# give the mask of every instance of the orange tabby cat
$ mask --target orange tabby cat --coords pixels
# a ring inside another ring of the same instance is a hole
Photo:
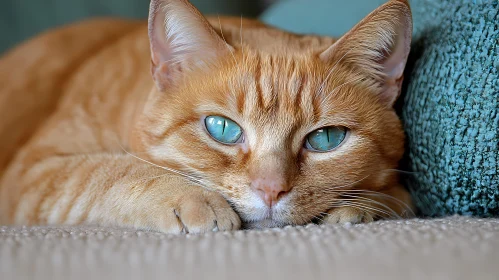
[[[410,46],[412,27],[410,10],[406,0],[392,0],[373,12],[339,40],[315,36],[299,36],[269,27],[257,21],[226,18],[206,20],[187,0],[152,0],[147,34],[145,23],[114,20],[95,20],[52,31],[28,42],[8,53],[0,61],[0,129],[2,150],[0,154],[0,224],[93,224],[132,226],[170,232],[197,232],[238,229],[242,224],[248,227],[267,227],[304,224],[314,221],[326,223],[367,222],[374,219],[405,215],[412,207],[408,193],[399,183],[395,169],[403,151],[403,130],[392,106],[400,92],[404,69]]]

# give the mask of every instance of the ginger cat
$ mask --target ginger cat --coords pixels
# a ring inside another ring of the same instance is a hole
[[[297,225],[313,222],[326,223],[362,222],[408,215],[412,207],[410,195],[399,183],[396,167],[403,153],[404,133],[392,106],[400,92],[404,69],[410,47],[412,24],[410,9],[407,0],[392,0],[374,11],[340,39],[295,35],[269,27],[255,20],[227,18],[205,19],[187,0],[152,0],[147,32],[146,23],[115,20],[94,20],[48,32],[7,53],[0,61],[1,150],[0,157],[0,224],[93,224],[128,226],[174,233],[196,233],[210,231]]]

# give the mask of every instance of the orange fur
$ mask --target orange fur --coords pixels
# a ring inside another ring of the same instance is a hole
[[[207,22],[186,0],[153,0],[149,25],[149,42],[145,23],[122,21],[96,20],[52,31],[28,42],[7,54],[0,60],[1,108],[3,115],[0,125],[2,151],[0,155],[0,223],[19,224],[74,224],[87,223],[131,226],[171,232],[196,232],[237,229],[243,223],[250,227],[261,227],[305,224],[317,219],[326,223],[370,221],[374,219],[402,215],[412,208],[410,197],[399,183],[396,168],[403,151],[403,133],[400,122],[391,106],[400,91],[401,71],[407,57],[411,26],[409,6],[405,0],[392,0],[374,12],[341,39],[290,34],[249,19],[211,18]],[[202,126],[202,118],[209,115],[221,115],[232,119],[245,130],[245,143],[240,145],[223,145],[211,139]],[[343,126],[349,129],[348,137],[340,147],[328,153],[315,153],[302,148],[307,133],[325,126]],[[275,207],[267,208],[251,188],[251,179],[271,173],[287,184],[287,193]],[[171,32],[165,37],[163,27]]]

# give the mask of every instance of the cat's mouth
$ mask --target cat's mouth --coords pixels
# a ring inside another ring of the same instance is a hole
[[[265,214],[260,217],[261,218],[247,220],[243,218],[242,217],[243,223],[243,228],[248,229],[257,229],[268,228],[283,227],[290,224],[290,222],[288,222],[279,217],[279,216],[276,212],[275,214],[276,209],[271,208],[267,208],[266,210],[265,208]]]

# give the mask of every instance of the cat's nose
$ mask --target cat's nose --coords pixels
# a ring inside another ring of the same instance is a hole
[[[279,200],[291,190],[291,187],[282,180],[256,179],[250,184],[253,189],[262,199],[269,207],[271,207],[276,204]]]

